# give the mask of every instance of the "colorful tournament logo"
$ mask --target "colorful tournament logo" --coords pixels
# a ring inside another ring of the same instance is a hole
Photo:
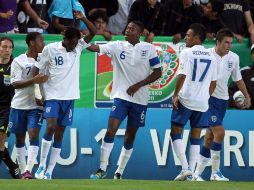
[[[174,91],[176,80],[176,73],[179,67],[179,54],[185,46],[182,42],[176,45],[169,43],[159,42],[155,42],[154,44],[156,48],[157,53],[162,65],[162,77],[153,83],[149,87],[149,108],[167,108],[171,107],[171,97]],[[96,74],[95,101],[95,107],[99,107],[103,108],[108,107],[109,109],[112,105],[112,101],[110,99],[110,95],[113,83],[112,80],[113,73],[112,72],[111,58],[107,55],[97,54],[96,64],[96,68],[97,76]],[[102,44],[101,42],[98,44]],[[143,52],[144,54],[147,52]]]

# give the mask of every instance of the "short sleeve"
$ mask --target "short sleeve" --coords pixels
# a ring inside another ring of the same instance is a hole
[[[188,53],[187,49],[186,49],[182,51],[179,56],[179,65],[178,74],[180,74],[187,75],[188,71]]]
[[[44,70],[47,66],[48,65],[50,60],[49,53],[49,46],[46,46],[43,50],[41,54],[40,53],[37,59],[37,63],[36,61],[35,66],[36,67],[41,70]]]
[[[159,59],[154,45],[151,45],[150,52],[149,60],[150,66],[150,67],[155,68],[160,68],[161,66],[160,60]]]
[[[238,81],[242,79],[241,73],[240,70],[239,60],[239,56],[234,56],[236,57],[232,60],[235,60],[235,64],[231,74],[232,76],[232,80],[234,81]]]
[[[112,55],[114,54],[114,50],[118,49],[117,48],[117,43],[119,42],[115,41],[117,42],[110,42],[106,44],[99,45],[100,51],[100,53],[104,54],[108,54]]]
[[[13,83],[17,81],[20,81],[22,77],[22,69],[18,63],[16,59],[14,59],[11,65],[11,83]]]

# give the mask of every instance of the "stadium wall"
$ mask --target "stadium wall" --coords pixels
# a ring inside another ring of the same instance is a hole
[[[74,113],[74,124],[66,129],[61,156],[53,174],[53,178],[86,178],[99,167],[99,157],[101,141],[106,130],[108,115],[109,115],[111,102],[109,98],[112,75],[109,57],[85,51],[84,51],[81,57],[80,86],[81,92],[81,99],[76,102]],[[151,85],[150,86],[150,100],[149,107],[146,118],[146,127],[140,129],[137,135],[133,154],[127,166],[124,176],[124,178],[135,179],[172,179],[177,175],[180,170],[179,161],[174,154],[170,140],[171,95],[173,91],[175,79],[175,74],[178,67],[178,57],[179,53],[184,47],[183,42],[177,45],[167,42],[172,40],[167,37],[157,37],[154,43],[156,46],[158,54],[163,64],[163,76],[161,80]],[[249,181],[254,180],[253,174],[254,160],[254,151],[253,111],[228,110],[225,120],[226,137],[224,141],[221,164],[221,171],[228,177],[233,180]],[[108,178],[112,178],[116,167],[116,165],[123,141],[123,137],[125,130],[125,121],[119,130],[115,139],[115,144],[110,159],[110,165],[108,169]],[[240,56],[241,66],[243,66],[251,63],[250,56],[250,52],[247,39],[242,44],[234,42],[232,50]],[[16,56],[26,51],[26,45],[24,39],[25,35],[8,35],[14,39],[15,47],[14,55]],[[15,160],[14,138],[12,134],[7,144],[12,156]],[[47,35],[44,42],[48,43],[61,40],[61,36],[51,35]],[[9,176],[3,163],[0,167],[0,178],[8,178]],[[183,135],[186,145],[188,146],[189,125]],[[106,43],[99,35],[94,38],[94,43]],[[205,46],[210,47],[214,46],[214,41],[206,41]],[[205,178],[209,179],[210,167],[205,170]],[[123,36],[116,36],[113,40],[122,40]],[[41,131],[41,137],[45,130],[45,124]],[[36,165],[34,169],[38,169]]]

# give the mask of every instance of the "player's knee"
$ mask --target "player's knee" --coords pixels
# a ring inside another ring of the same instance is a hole
[[[62,141],[63,138],[63,134],[61,133],[55,133],[54,136],[54,141]]]
[[[217,141],[218,140],[222,141],[224,138],[225,134],[225,130],[220,129],[222,130],[218,130],[214,133],[214,137]]]
[[[112,137],[114,137],[117,131],[116,129],[112,128],[108,129],[107,130],[105,136]]]
[[[46,134],[52,136],[54,135],[52,134],[54,134],[56,130],[56,126],[47,126],[46,130]]]
[[[212,138],[208,138],[206,139],[205,140],[205,146],[206,148],[210,148],[212,143]]]

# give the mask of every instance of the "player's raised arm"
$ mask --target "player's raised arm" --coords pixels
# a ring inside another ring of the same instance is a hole
[[[85,23],[89,31],[89,33],[88,34],[84,36],[84,41],[87,43],[89,43],[97,32],[96,28],[93,23],[88,20],[83,14],[81,11],[74,11],[74,14],[77,19],[79,19]]]

